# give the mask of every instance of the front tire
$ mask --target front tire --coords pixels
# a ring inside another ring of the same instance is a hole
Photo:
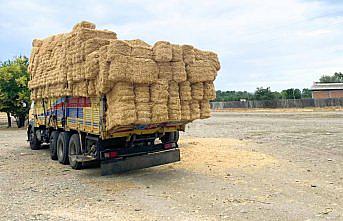
[[[60,132],[58,131],[54,131],[51,133],[50,140],[50,156],[52,160],[58,160],[57,151],[57,142]]]
[[[35,133],[33,128],[31,128],[30,133],[30,146],[31,150],[37,150],[41,149],[41,141],[38,140],[36,133]]]
[[[78,170],[82,168],[82,164],[81,162],[77,162],[75,158],[71,157],[74,155],[78,155],[81,154],[81,146],[79,136],[78,134],[73,134],[70,139],[69,146],[69,158],[70,166],[74,169]]]
[[[65,165],[69,164],[69,158],[68,153],[70,137],[71,136],[70,133],[66,132],[61,132],[58,137],[57,142],[57,156],[58,160],[60,163]]]

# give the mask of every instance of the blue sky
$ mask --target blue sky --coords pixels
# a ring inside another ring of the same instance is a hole
[[[33,38],[43,38],[53,34],[70,31],[73,25],[82,20],[86,20],[96,23],[97,28],[115,31],[120,39],[131,39],[140,38],[151,44],[158,40],[167,40],[174,43],[191,44],[201,49],[210,50],[218,53],[222,66],[215,83],[217,89],[226,90],[243,90],[254,91],[257,86],[270,86],[272,90],[278,90],[294,87],[301,88],[308,87],[323,74],[338,71],[343,72],[343,1],[338,0],[316,1],[284,0],[280,1],[270,0],[217,0],[207,1],[201,0],[137,1],[133,0],[121,1],[98,0],[72,1],[50,1],[36,0],[16,1],[0,0],[0,60],[5,60],[20,54],[29,56],[30,52],[31,42]]]

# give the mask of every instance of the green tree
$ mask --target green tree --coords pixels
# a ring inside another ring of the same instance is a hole
[[[8,126],[11,127],[10,117],[9,117],[11,113],[16,119],[18,127],[24,126],[25,120],[27,116],[29,108],[30,98],[30,92],[27,85],[29,78],[29,74],[27,71],[28,63],[28,59],[25,57],[18,57],[11,60],[7,61],[0,64],[0,112],[6,112],[8,117]]]
[[[312,91],[310,89],[306,88],[305,87],[302,91],[301,96],[303,98],[312,98]]]
[[[271,91],[270,88],[270,87],[265,88],[261,87],[258,87],[255,92],[254,95],[255,99],[258,100],[273,100],[278,98],[276,97],[280,95],[279,94],[275,94],[277,93]]]
[[[282,93],[282,98],[285,99],[300,99],[302,96],[301,91],[299,89],[289,88],[291,89],[282,90],[281,95]]]
[[[320,81],[320,83],[343,83],[343,74],[340,72],[336,72],[332,75],[324,75],[319,79]]]

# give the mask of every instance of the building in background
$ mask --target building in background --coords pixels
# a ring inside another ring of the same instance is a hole
[[[312,98],[316,99],[335,98],[343,98],[343,83],[321,83],[315,82],[311,88],[312,94]]]

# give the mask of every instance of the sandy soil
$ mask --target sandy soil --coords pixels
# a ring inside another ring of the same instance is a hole
[[[216,112],[211,119],[195,121],[187,127],[187,132],[182,134],[180,142],[182,161],[178,163],[116,175],[101,177],[98,168],[92,168],[76,171],[50,160],[48,150],[31,151],[26,143],[24,130],[0,129],[0,220],[328,220],[343,220],[343,111],[310,111],[270,112],[261,111],[248,112]]]

